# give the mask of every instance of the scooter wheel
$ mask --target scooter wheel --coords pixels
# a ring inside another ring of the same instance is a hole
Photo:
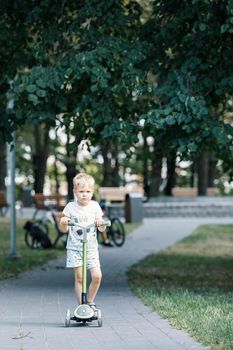
[[[103,322],[102,321],[101,311],[99,308],[97,311],[97,317],[98,327],[102,327]]]
[[[70,326],[71,313],[69,309],[67,309],[65,321],[65,326],[68,327]]]

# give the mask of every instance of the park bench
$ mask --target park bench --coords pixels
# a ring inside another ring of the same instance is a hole
[[[125,201],[125,198],[127,194],[134,193],[140,193],[143,197],[143,190],[142,188],[138,186],[130,189],[126,187],[100,187],[99,190],[100,200],[102,200],[113,203],[115,202],[121,203]]]
[[[194,188],[188,187],[174,187],[172,190],[172,195],[176,197],[195,197],[199,194],[198,193],[197,187],[192,187]],[[213,187],[209,187],[208,189],[207,187],[207,196],[214,196],[218,193],[217,189]]]
[[[63,209],[67,203],[67,197],[63,195],[56,193],[58,194],[49,195],[45,195],[40,193],[36,193],[36,194],[32,196],[35,205],[35,209],[36,209],[33,215],[33,218],[35,218],[39,210],[55,210],[59,211],[63,210]]]
[[[0,212],[2,216],[5,215],[8,209],[8,204],[6,200],[5,193],[2,191],[0,191]]]

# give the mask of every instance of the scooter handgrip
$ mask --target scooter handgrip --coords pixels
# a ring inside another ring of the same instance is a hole
[[[75,226],[75,222],[71,220],[71,221],[68,222],[68,226]]]
[[[106,222],[105,220],[102,224],[98,225],[101,227],[102,226],[107,226],[107,227],[111,226],[111,222],[112,221],[108,220]]]
[[[70,221],[68,222],[68,226],[75,226],[76,225],[78,221],[77,222],[77,218],[73,217],[72,217]]]

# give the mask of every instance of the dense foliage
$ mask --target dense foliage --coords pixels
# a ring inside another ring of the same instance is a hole
[[[164,138],[181,152],[188,150],[192,152],[197,151],[199,147],[208,149],[229,147],[228,136],[232,142],[232,125],[223,119],[224,112],[231,106],[227,103],[232,102],[232,90],[233,84],[232,59],[233,7],[230,1],[192,1],[190,6],[190,1],[161,1],[154,3],[153,14],[142,30],[143,37],[150,45],[150,55],[148,55],[148,66],[151,61],[151,70],[154,75],[154,81],[152,85],[154,99],[145,115],[147,122],[155,127]]]
[[[232,159],[232,118],[230,113],[232,108],[232,89],[233,85],[232,62],[233,5],[230,0],[155,1],[97,0],[84,1],[17,0],[1,2],[1,57],[1,116],[0,123],[2,140],[10,140],[12,130],[21,125],[45,123],[49,126],[64,124],[69,126],[69,132],[77,136],[79,141],[87,137],[93,144],[104,138],[113,140],[118,139],[126,145],[130,145],[137,140],[138,133],[146,126],[147,134],[153,136],[158,147],[168,150],[174,149],[183,154],[195,153],[202,150],[215,150],[219,157],[224,158],[229,169]],[[14,108],[6,111],[6,103],[14,99]]]

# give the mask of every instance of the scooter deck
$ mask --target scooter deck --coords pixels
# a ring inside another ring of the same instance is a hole
[[[75,316],[76,315],[71,316],[70,314],[70,310],[68,308],[65,320],[65,326],[68,327],[70,326],[70,322],[73,321],[77,322],[78,323],[83,325],[87,325],[93,321],[97,321],[98,325],[98,327],[102,327],[102,323],[101,310],[99,309],[96,310],[94,314],[94,315],[91,316],[86,318]]]
[[[84,322],[82,323],[91,322],[98,319],[98,318],[97,316],[93,316],[90,318],[85,319],[74,317],[76,316],[74,316],[70,318],[70,320],[78,322]]]

